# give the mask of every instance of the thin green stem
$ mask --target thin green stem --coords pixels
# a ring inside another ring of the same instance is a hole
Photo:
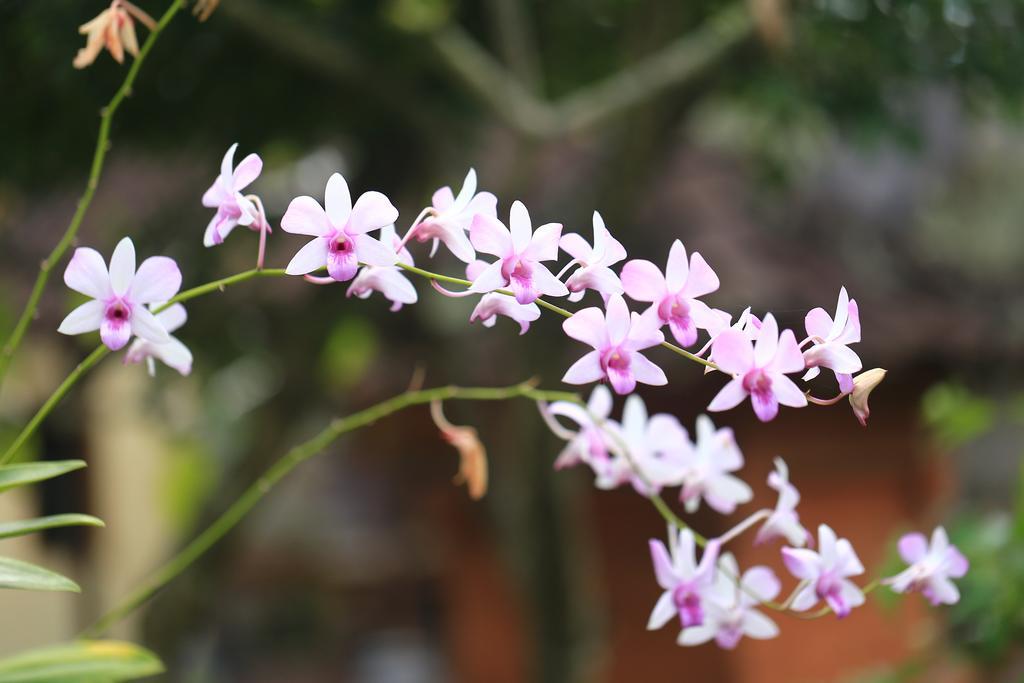
[[[53,409],[63,398],[80,378],[99,362],[109,353],[109,349],[104,345],[100,345],[78,364],[51,395],[22,430],[0,458],[0,465],[7,464],[23,446]]]
[[[399,262],[397,264],[400,268],[430,280],[468,287],[472,285],[471,281],[464,279],[439,274]],[[697,355],[687,351],[669,342],[663,342],[659,345],[683,357],[715,370],[719,369],[717,365]],[[566,318],[573,316],[573,312],[551,303],[539,297],[535,302],[539,306]],[[512,291],[504,289],[499,289],[494,292],[508,296],[515,296]]]
[[[29,421],[0,458],[0,466],[9,462],[24,445],[54,408],[77,382],[109,353],[109,349],[102,344],[95,349],[69,374]],[[253,269],[204,284],[182,292],[154,311],[159,312],[176,303],[180,303],[215,292],[223,291],[226,287],[260,277],[277,277],[285,275],[284,269]]]
[[[411,406],[426,404],[436,400],[467,400],[492,401],[525,398],[532,400],[579,400],[577,396],[569,392],[537,390],[532,382],[524,382],[513,386],[497,388],[487,387],[467,388],[451,386],[407,392],[346,417],[336,419],[314,437],[292,448],[268,469],[214,522],[125,599],[101,616],[80,635],[84,638],[93,638],[105,633],[109,628],[145,603],[158,591],[183,572],[240,522],[273,488],[277,483],[301,463],[322,452],[342,435],[373,423]]]
[[[124,81],[102,112],[98,136],[86,189],[80,198],[75,212],[65,232],[51,252],[40,265],[40,269],[26,305],[9,337],[0,352],[0,384],[2,384],[12,359],[37,311],[38,305],[52,270],[56,266],[72,243],[90,206],[101,176],[105,159],[110,147],[109,139],[112,119],[123,100],[129,95],[138,73],[146,57],[162,31],[184,5],[184,0],[174,0],[150,33],[130,67]]]

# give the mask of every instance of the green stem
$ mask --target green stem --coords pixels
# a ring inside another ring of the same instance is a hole
[[[105,345],[100,345],[78,364],[51,395],[22,430],[0,458],[0,465],[7,464],[21,448],[32,435],[43,421],[68,392],[77,381],[109,353],[109,349]]]
[[[126,598],[99,618],[79,636],[85,638],[93,638],[103,634],[113,625],[148,601],[154,594],[184,571],[240,522],[256,504],[262,500],[278,482],[298,465],[323,451],[342,435],[373,423],[411,406],[426,404],[436,400],[475,400],[486,401],[525,398],[532,400],[579,400],[578,396],[569,392],[537,390],[530,381],[509,387],[495,388],[486,387],[470,388],[450,386],[407,392],[346,417],[335,419],[321,432],[307,441],[292,448],[268,469],[212,524]]]
[[[109,353],[109,349],[101,344],[72,371],[39,409],[0,458],[0,466],[9,462],[24,445],[43,421],[74,385],[93,367]],[[182,292],[154,311],[158,312],[175,303],[181,303],[210,293],[223,291],[226,287],[259,277],[277,277],[285,275],[284,269],[253,269],[204,284]]]
[[[430,280],[469,287],[473,283],[468,280],[439,274],[399,262],[396,265],[405,270]],[[669,342],[663,342],[659,345],[683,357],[715,370],[719,369],[717,365],[697,355],[687,351]],[[573,312],[550,303],[542,298],[538,298],[534,302],[541,307],[567,318],[572,316]],[[499,289],[494,292],[508,296],[515,296],[512,291],[504,289]]]
[[[185,0],[174,0],[150,33],[130,67],[124,81],[102,112],[98,136],[86,189],[81,196],[74,214],[64,234],[48,256],[40,265],[40,269],[26,305],[14,329],[0,352],[0,385],[2,383],[12,359],[37,311],[38,305],[52,270],[61,259],[72,243],[90,205],[99,182],[109,147],[110,128],[113,117],[123,100],[129,95],[141,66],[161,32],[183,6]]]

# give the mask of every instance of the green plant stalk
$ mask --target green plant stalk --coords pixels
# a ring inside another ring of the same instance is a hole
[[[322,452],[342,435],[366,426],[411,406],[426,404],[436,400],[459,400],[492,401],[525,398],[536,401],[567,400],[579,402],[579,396],[570,392],[537,390],[530,381],[508,387],[492,388],[469,388],[449,386],[407,392],[345,417],[335,419],[316,436],[292,448],[260,476],[220,517],[125,599],[104,614],[80,634],[80,638],[91,638],[103,634],[113,625],[148,601],[154,594],[184,571],[240,522],[273,488],[285,476],[301,463]]]
[[[24,445],[50,413],[69,391],[84,375],[110,353],[109,349],[101,343],[69,374],[34,415],[0,458],[0,465],[8,463]],[[285,275],[284,269],[253,269],[207,283],[182,292],[154,311],[158,312],[176,303],[184,302],[211,293],[223,291],[226,287],[259,277],[276,277]]]
[[[90,206],[101,176],[105,160],[110,147],[110,130],[113,117],[122,102],[130,93],[138,72],[161,32],[184,5],[184,0],[173,0],[141,47],[137,56],[132,63],[122,84],[102,111],[98,136],[86,188],[79,200],[76,210],[64,234],[47,257],[40,265],[40,269],[26,305],[13,330],[0,351],[0,385],[4,380],[11,361],[37,311],[38,305],[52,270],[71,245]]]

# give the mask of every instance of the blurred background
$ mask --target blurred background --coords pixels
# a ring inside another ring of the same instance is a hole
[[[512,199],[524,199],[536,222],[557,221],[589,238],[595,208],[631,254],[663,264],[673,238],[704,254],[724,283],[707,301],[736,314],[748,304],[799,330],[809,307],[833,308],[841,284],[860,302],[865,366],[889,369],[864,430],[845,405],[793,410],[762,426],[746,406],[715,418],[736,430],[756,499],[730,519],[698,513],[693,524],[713,536],[775,497],[763,484],[774,456],[784,456],[803,495],[802,519],[810,528],[825,520],[857,546],[870,574],[895,567],[892,546],[900,533],[944,522],[973,564],[956,608],[931,610],[918,595],[893,601],[880,593],[843,622],[779,617],[779,640],[742,643],[735,652],[675,646],[673,630],[643,630],[657,595],[646,540],[665,534],[658,514],[632,491],[596,492],[588,470],[552,471],[560,446],[528,403],[447,405],[450,420],[477,427],[490,455],[491,490],[479,504],[451,484],[458,458],[420,408],[345,438],[291,475],[240,527],[115,633],[156,649],[177,681],[573,681],[1024,681],[1024,507],[1020,469],[1024,420],[1024,128],[1021,124],[1024,4],[1018,0],[690,0],[385,0],[226,0],[205,24],[183,13],[162,35],[116,120],[106,172],[77,241],[106,253],[127,233],[143,255],[166,254],[180,261],[187,287],[252,267],[258,239],[242,229],[215,250],[200,245],[210,213],[198,202],[231,142],[264,158],[264,174],[254,185],[275,224],[295,194],[321,195],[329,173],[342,171],[355,191],[381,189],[399,206],[403,230],[438,186],[459,184],[471,165],[506,215]],[[27,450],[26,458],[85,458],[91,467],[42,488],[0,498],[0,515],[84,511],[106,519],[106,529],[72,529],[2,543],[4,553],[44,562],[81,582],[83,596],[4,593],[0,598],[0,652],[71,637],[205,526],[289,446],[314,434],[328,420],[401,392],[420,368],[427,384],[502,385],[537,376],[551,388],[581,351],[547,315],[523,338],[506,318],[491,329],[466,324],[473,302],[439,297],[418,282],[421,302],[393,315],[382,298],[346,299],[344,286],[318,287],[277,279],[249,283],[193,302],[180,336],[196,354],[192,377],[108,361],[76,388]],[[106,53],[84,72],[70,66],[84,40],[75,29],[107,6],[101,0],[0,0],[0,329],[8,331],[26,299],[37,265],[64,231],[87,176],[100,110],[126,74]],[[75,301],[56,274],[0,398],[0,443],[9,439],[96,340],[61,337],[54,330]],[[659,349],[671,385],[641,390],[652,411],[672,412],[690,427],[721,384]],[[282,267],[304,241],[275,229],[267,263]],[[739,545],[740,563],[776,562],[776,552]],[[430,267],[457,275],[461,264],[442,253]],[[137,0],[156,16],[166,1]]]

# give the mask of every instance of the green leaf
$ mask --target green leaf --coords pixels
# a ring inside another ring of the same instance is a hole
[[[0,588],[31,590],[80,592],[79,586],[69,579],[57,573],[30,563],[0,556]],[[4,680],[0,678],[0,683]]]
[[[65,461],[54,461],[23,463],[0,466],[0,492],[13,488],[57,477],[69,472],[86,467],[86,463],[81,460],[67,460]]]
[[[37,518],[7,522],[0,522],[0,538],[6,538],[20,536],[35,533],[46,529],[70,526],[86,526],[101,527],[105,526],[102,520],[92,516],[83,514],[60,514]]]
[[[161,673],[164,669],[159,659],[151,652],[130,642],[109,641],[84,641],[41,648],[21,653],[0,661],[0,683],[110,683],[132,680]]]

